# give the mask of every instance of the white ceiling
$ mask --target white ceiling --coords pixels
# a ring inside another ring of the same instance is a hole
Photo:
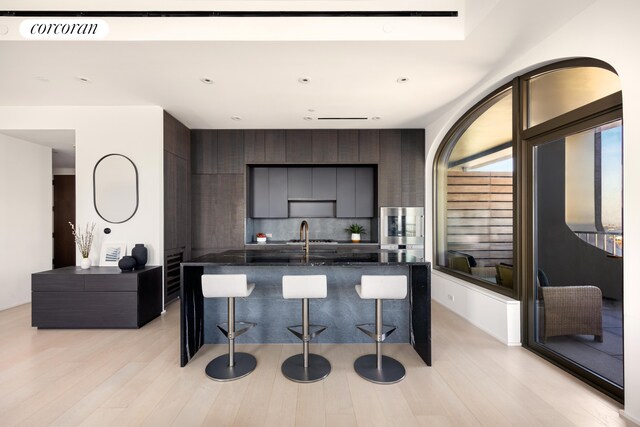
[[[20,140],[29,142],[48,147],[52,149],[52,158],[53,168],[58,168],[75,169],[75,130],[63,130],[57,129],[53,130],[31,130],[21,129],[17,130],[1,129],[0,133]]]
[[[161,40],[118,41],[27,41],[11,36],[17,20],[25,18],[0,17],[0,27],[5,24],[9,34],[0,35],[0,106],[79,106],[159,105],[190,128],[386,128],[425,127],[428,117],[467,92],[497,69],[553,32],[590,4],[592,0],[539,1],[509,0],[444,0],[427,2],[337,1],[272,2],[263,0],[234,3],[253,10],[289,6],[291,10],[324,10],[345,10],[349,5],[386,10],[404,5],[410,7],[422,4],[427,10],[460,10],[464,25],[463,40],[431,40],[375,41],[297,41],[294,30],[287,35],[289,41],[257,41],[249,35],[243,41],[223,40],[179,40],[181,18],[162,18],[160,25],[168,35]],[[233,3],[222,1],[174,1],[162,2],[163,9],[222,10]],[[5,1],[5,9],[53,10],[52,1]],[[101,9],[102,1],[54,1],[60,9]],[[142,1],[110,2],[126,6],[119,9],[158,10],[157,2]],[[322,117],[368,117],[358,121],[317,121]],[[201,23],[215,27],[217,18],[199,18]],[[153,18],[126,18],[128,23],[144,23]],[[205,76],[215,82],[208,86],[199,80]],[[299,84],[299,77],[310,78],[310,84]],[[408,83],[398,84],[398,77],[408,77]],[[410,21],[393,21],[396,27]],[[79,82],[78,77],[90,79],[89,83]],[[411,21],[411,25],[420,26],[422,21]],[[239,116],[243,120],[233,121],[231,116]],[[314,119],[305,122],[305,115]]]

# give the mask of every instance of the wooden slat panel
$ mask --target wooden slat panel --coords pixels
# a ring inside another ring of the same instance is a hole
[[[513,190],[512,186],[500,185],[447,185],[447,191],[449,194],[454,193],[512,193]]]
[[[474,250],[512,250],[513,246],[512,243],[452,243],[448,245],[448,250],[464,251],[461,249]]]
[[[513,222],[513,218],[450,218],[447,222],[447,226],[497,226],[502,225],[511,226]]]
[[[450,202],[448,204],[448,208],[454,210],[459,209],[482,210],[490,210],[494,209],[501,210],[512,210],[512,202]]]
[[[449,185],[487,185],[491,184],[491,177],[449,177],[447,181]]]
[[[475,257],[473,258],[492,259],[507,259],[513,257],[513,251],[486,251],[468,250],[464,252]]]
[[[490,180],[492,185],[512,185],[512,178],[510,177],[506,178],[496,177],[491,177],[491,179]]]
[[[512,234],[513,230],[513,227],[486,227],[464,226],[462,227],[450,226],[446,228],[449,235],[456,234],[476,234],[480,235],[487,234]]]
[[[512,172],[476,172],[454,171],[449,171],[447,176],[484,176],[507,177],[512,177]]]
[[[504,234],[500,234],[496,235],[480,235],[482,236],[474,235],[453,235],[448,238],[448,241],[454,243],[476,243],[499,242],[512,242],[513,238],[512,235]]]
[[[512,211],[506,210],[450,210],[446,213],[448,218],[500,218],[512,218],[513,214]]]
[[[498,193],[499,194],[486,193],[449,193],[448,198],[448,202],[464,201],[468,201],[472,202],[479,201],[512,201],[512,194],[504,194]]]

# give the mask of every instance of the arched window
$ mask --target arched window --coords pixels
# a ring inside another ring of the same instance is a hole
[[[618,75],[608,64],[592,59],[577,59],[552,64],[514,78],[510,83],[494,91],[465,114],[446,135],[436,155],[435,170],[435,193],[434,268],[483,287],[522,300],[522,344],[620,400],[623,396],[622,343],[620,339],[623,330],[622,271],[623,252],[622,97]]]
[[[499,275],[501,265],[513,266],[513,89],[509,86],[490,95],[460,120],[448,136],[439,153],[436,172],[438,185],[437,200],[437,238],[436,265],[456,274],[481,282],[486,286],[508,294],[513,291],[513,280],[505,274]]]

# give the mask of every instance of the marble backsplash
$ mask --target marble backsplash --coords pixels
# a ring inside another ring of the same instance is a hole
[[[377,219],[369,218],[310,218],[306,219],[309,225],[309,239],[327,239],[341,241],[350,240],[351,234],[344,229],[355,223],[364,226],[366,233],[360,237],[365,241],[373,241],[377,242]],[[245,242],[256,242],[255,237],[256,233],[272,234],[270,240],[283,241],[299,238],[300,225],[304,218],[266,219],[262,219],[246,218],[246,238]]]

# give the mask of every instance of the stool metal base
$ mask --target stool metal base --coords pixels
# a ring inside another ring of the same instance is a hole
[[[295,382],[304,383],[309,383],[321,380],[328,376],[331,371],[331,366],[329,361],[322,356],[313,353],[309,353],[308,358],[308,367],[304,368],[304,358],[303,354],[298,354],[290,357],[283,362],[281,370],[285,377]]]
[[[224,354],[211,361],[206,367],[205,371],[207,376],[212,379],[218,381],[230,381],[242,378],[249,374],[256,368],[257,364],[256,358],[250,354],[242,352],[234,352],[234,367],[229,367],[229,354]]]
[[[371,382],[378,384],[394,384],[404,379],[406,372],[404,366],[398,361],[390,357],[382,355],[382,369],[377,369],[377,358],[376,354],[369,354],[359,357],[354,363],[354,369],[361,377]]]

